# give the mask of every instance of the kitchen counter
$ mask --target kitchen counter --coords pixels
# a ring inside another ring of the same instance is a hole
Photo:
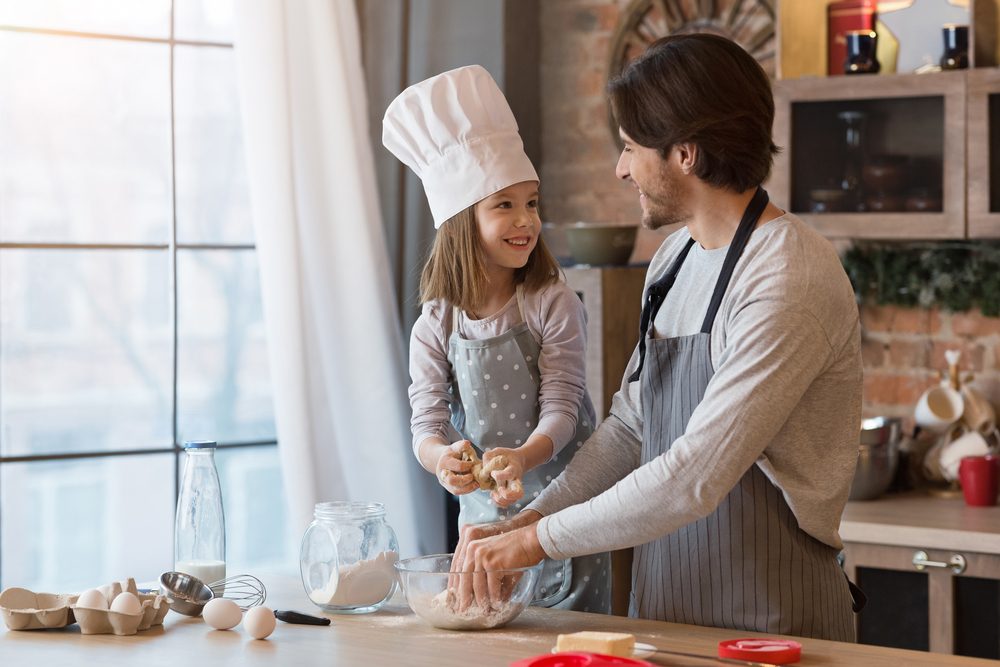
[[[843,514],[840,530],[841,537],[845,542],[969,551],[1000,555],[1000,506],[988,507],[970,507],[960,498],[941,498],[918,492],[891,494],[872,501],[853,501],[848,503]]]
[[[424,624],[400,600],[377,613],[357,616],[331,615],[333,625],[326,627],[281,624],[267,641],[252,640],[239,628],[225,632],[212,630],[201,621],[169,612],[163,626],[127,638],[110,635],[83,636],[76,625],[60,630],[22,631],[0,630],[0,665],[98,665],[102,667],[177,665],[357,666],[424,665],[464,667],[474,664],[489,667],[501,667],[519,659],[550,651],[558,633],[592,630],[631,632],[640,640],[666,649],[713,655],[720,639],[754,635],[745,632],[537,608],[530,608],[506,628],[482,632],[441,631]],[[799,666],[933,666],[996,665],[990,661],[802,638],[803,658]],[[307,599],[297,578],[264,577],[270,607],[315,613],[319,611]],[[707,665],[713,662],[663,656],[647,659],[657,665]]]

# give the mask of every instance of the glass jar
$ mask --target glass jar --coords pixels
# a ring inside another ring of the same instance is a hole
[[[304,588],[311,601],[325,611],[339,613],[367,613],[378,610],[394,593],[397,581],[394,564],[398,558],[398,544],[396,534],[386,520],[386,513],[383,503],[367,502],[335,501],[316,504],[313,520],[303,535],[300,551],[300,572]]]
[[[843,192],[843,196],[839,202],[839,210],[851,212],[864,209],[860,206],[863,201],[861,190],[862,165],[864,161],[864,140],[866,117],[864,112],[856,110],[843,110],[836,115],[843,124],[844,137],[843,152],[843,174],[840,181],[840,188]]]

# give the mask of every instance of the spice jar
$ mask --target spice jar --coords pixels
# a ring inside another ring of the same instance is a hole
[[[877,74],[880,70],[880,65],[876,57],[877,34],[869,30],[851,30],[844,33],[846,42],[847,58],[844,64],[844,74]]]
[[[314,519],[303,535],[300,551],[300,571],[304,588],[311,601],[325,611],[339,613],[366,613],[376,611],[392,596],[396,586],[395,562],[398,558],[398,544],[395,532],[387,521],[383,503],[367,502],[334,501],[315,504]]]
[[[944,51],[939,63],[943,70],[967,69],[969,65],[968,46],[968,37],[969,25],[944,24],[942,28],[944,43]]]

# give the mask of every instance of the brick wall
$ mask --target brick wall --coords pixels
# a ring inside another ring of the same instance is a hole
[[[604,89],[607,79],[611,41],[621,7],[628,5],[628,0],[559,0],[540,3],[541,39],[540,82],[541,86],[542,160],[541,171],[544,220],[553,222],[598,221],[632,222],[638,220],[640,211],[635,190],[614,176],[618,150],[611,133]],[[634,259],[648,259],[664,237],[664,233],[641,230]]]
[[[970,373],[974,376],[973,385],[983,391],[994,405],[1000,403],[1000,318],[984,317],[980,312],[950,313],[934,309],[913,309],[890,306],[869,306],[862,309],[865,413],[910,417],[914,405],[924,390],[939,381],[939,372],[948,367],[944,355],[945,350],[956,349],[962,352],[960,364],[964,376]]]
[[[541,20],[542,164],[543,217],[548,221],[637,221],[640,213],[635,190],[614,178],[614,168],[618,154],[609,127],[604,91],[611,41],[620,11],[629,0],[561,0],[540,3]],[[996,404],[1000,404],[1000,319],[983,317],[979,313],[951,314],[944,312],[887,307],[867,307],[862,310],[866,414],[909,416],[921,392],[937,380],[937,371],[945,368],[944,349],[962,349],[962,367],[975,373],[976,383]],[[641,230],[633,260],[648,260],[664,237],[664,233]]]

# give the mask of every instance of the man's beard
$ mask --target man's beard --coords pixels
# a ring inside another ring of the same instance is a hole
[[[646,199],[646,204],[641,223],[644,228],[654,230],[667,226],[684,223],[690,218],[690,214],[683,205],[684,200],[683,189],[679,182],[678,178],[669,172],[669,167],[665,164],[661,169],[655,182],[649,190],[643,189]]]

